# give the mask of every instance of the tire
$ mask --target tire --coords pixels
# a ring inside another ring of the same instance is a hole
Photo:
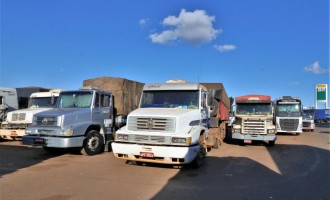
[[[233,143],[232,133],[232,129],[227,127],[226,130],[226,135],[224,139],[225,142],[231,144],[229,143]]]
[[[197,169],[198,168],[202,166],[205,158],[207,154],[207,147],[205,141],[205,135],[203,134],[201,134],[199,140],[200,148],[194,160],[192,161],[191,165],[192,167]]]
[[[210,107],[210,116],[212,117],[216,116],[217,112],[218,114],[219,106],[218,101],[215,99],[212,100],[212,105]]]
[[[201,146],[200,148],[201,148],[199,152],[197,154],[195,158],[191,164],[192,167],[196,169],[201,167],[203,165],[206,153],[206,149]]]
[[[104,150],[104,144],[103,137],[95,130],[91,130],[87,135],[83,143],[83,148],[81,149],[81,153],[84,155],[92,156],[95,155],[102,153]]]

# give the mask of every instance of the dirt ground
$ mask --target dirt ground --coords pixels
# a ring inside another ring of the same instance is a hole
[[[262,143],[255,143],[243,146],[225,143],[218,149],[213,149],[208,155],[203,166],[198,169],[187,167],[176,167],[164,165],[128,165],[122,160],[115,158],[112,152],[106,152],[100,155],[90,157],[81,155],[67,153],[55,156],[47,154],[42,148],[25,146],[16,141],[0,141],[0,200],[24,199],[39,200],[123,199],[226,199],[330,199],[330,132],[329,123],[319,124],[315,132],[305,132],[298,136],[290,135],[279,135],[274,147],[269,147]]]

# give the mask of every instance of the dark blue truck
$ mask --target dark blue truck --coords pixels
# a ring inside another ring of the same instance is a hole
[[[304,110],[304,112],[308,112],[309,113],[313,116],[314,116],[314,119],[315,123],[318,123],[330,121],[330,109],[308,109]]]

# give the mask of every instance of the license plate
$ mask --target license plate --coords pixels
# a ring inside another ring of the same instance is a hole
[[[252,142],[252,140],[244,140],[244,144],[245,143],[251,144]]]
[[[45,139],[43,138],[34,138],[33,141],[34,144],[45,144]]]
[[[11,131],[11,136],[13,137],[18,136],[16,132],[17,131]]]
[[[140,156],[142,157],[153,158],[154,157],[154,153],[150,152],[140,152]]]

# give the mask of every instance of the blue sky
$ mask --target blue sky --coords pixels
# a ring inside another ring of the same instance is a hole
[[[247,94],[262,94],[271,95],[273,99],[286,95],[300,97],[306,107],[314,104],[314,84],[323,83],[329,84],[329,0],[248,0],[216,0],[156,0],[123,0],[119,1],[105,0],[1,0],[1,52],[0,87],[14,87],[37,86],[68,89],[77,89],[81,87],[83,80],[105,76],[125,78],[145,83],[162,82],[171,79],[182,79],[191,82],[224,82],[228,95],[234,97]],[[325,106],[319,103],[319,107]]]

